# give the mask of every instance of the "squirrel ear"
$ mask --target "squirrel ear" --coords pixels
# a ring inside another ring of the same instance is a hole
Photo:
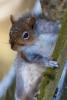
[[[15,20],[13,16],[14,15],[10,15],[10,20],[13,26],[14,22],[15,24]]]
[[[33,28],[34,24],[35,24],[36,20],[34,16],[33,16],[29,18],[28,17],[27,21],[30,27]]]

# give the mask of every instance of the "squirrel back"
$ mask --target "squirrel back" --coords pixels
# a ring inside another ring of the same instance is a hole
[[[67,1],[65,0],[40,0],[42,9],[42,13],[43,15],[46,19],[56,21],[57,20],[61,20],[63,16],[64,9],[67,8]]]

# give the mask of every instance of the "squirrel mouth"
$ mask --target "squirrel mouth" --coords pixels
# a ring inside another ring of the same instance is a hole
[[[13,42],[12,42],[9,40],[10,45],[12,50],[17,50],[17,45]]]
[[[11,48],[12,50],[16,50],[17,48],[17,46],[13,43],[11,43]]]
[[[23,43],[19,43],[12,40],[9,40],[10,45],[12,50],[17,51],[18,47],[21,46],[19,47],[23,46],[24,48],[25,44]]]
[[[16,51],[19,46],[22,47],[20,46],[24,46],[24,44],[22,44],[16,43],[18,44],[14,43],[10,43],[11,45],[11,49],[15,51]]]

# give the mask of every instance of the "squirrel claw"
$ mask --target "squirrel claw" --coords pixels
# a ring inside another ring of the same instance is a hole
[[[52,68],[58,68],[59,65],[57,61],[49,61],[49,66]]]

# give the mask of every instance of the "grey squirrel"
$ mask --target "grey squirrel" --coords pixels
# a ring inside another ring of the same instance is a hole
[[[55,45],[57,37],[57,33],[59,30],[58,24],[53,22],[44,20],[45,19],[40,20],[40,19],[37,20],[35,16],[29,15],[30,16],[23,17],[16,21],[16,19],[15,21],[12,15],[11,17],[12,27],[11,27],[9,35],[10,39],[9,40],[11,47],[11,49],[17,51],[17,55],[14,65],[16,68],[16,100],[32,100],[33,97],[38,88],[38,86],[42,78],[42,74],[46,69],[47,68],[50,66],[51,68],[56,67],[58,67],[58,63],[56,61],[52,61],[50,58],[53,52]],[[41,23],[42,21],[42,25]]]

